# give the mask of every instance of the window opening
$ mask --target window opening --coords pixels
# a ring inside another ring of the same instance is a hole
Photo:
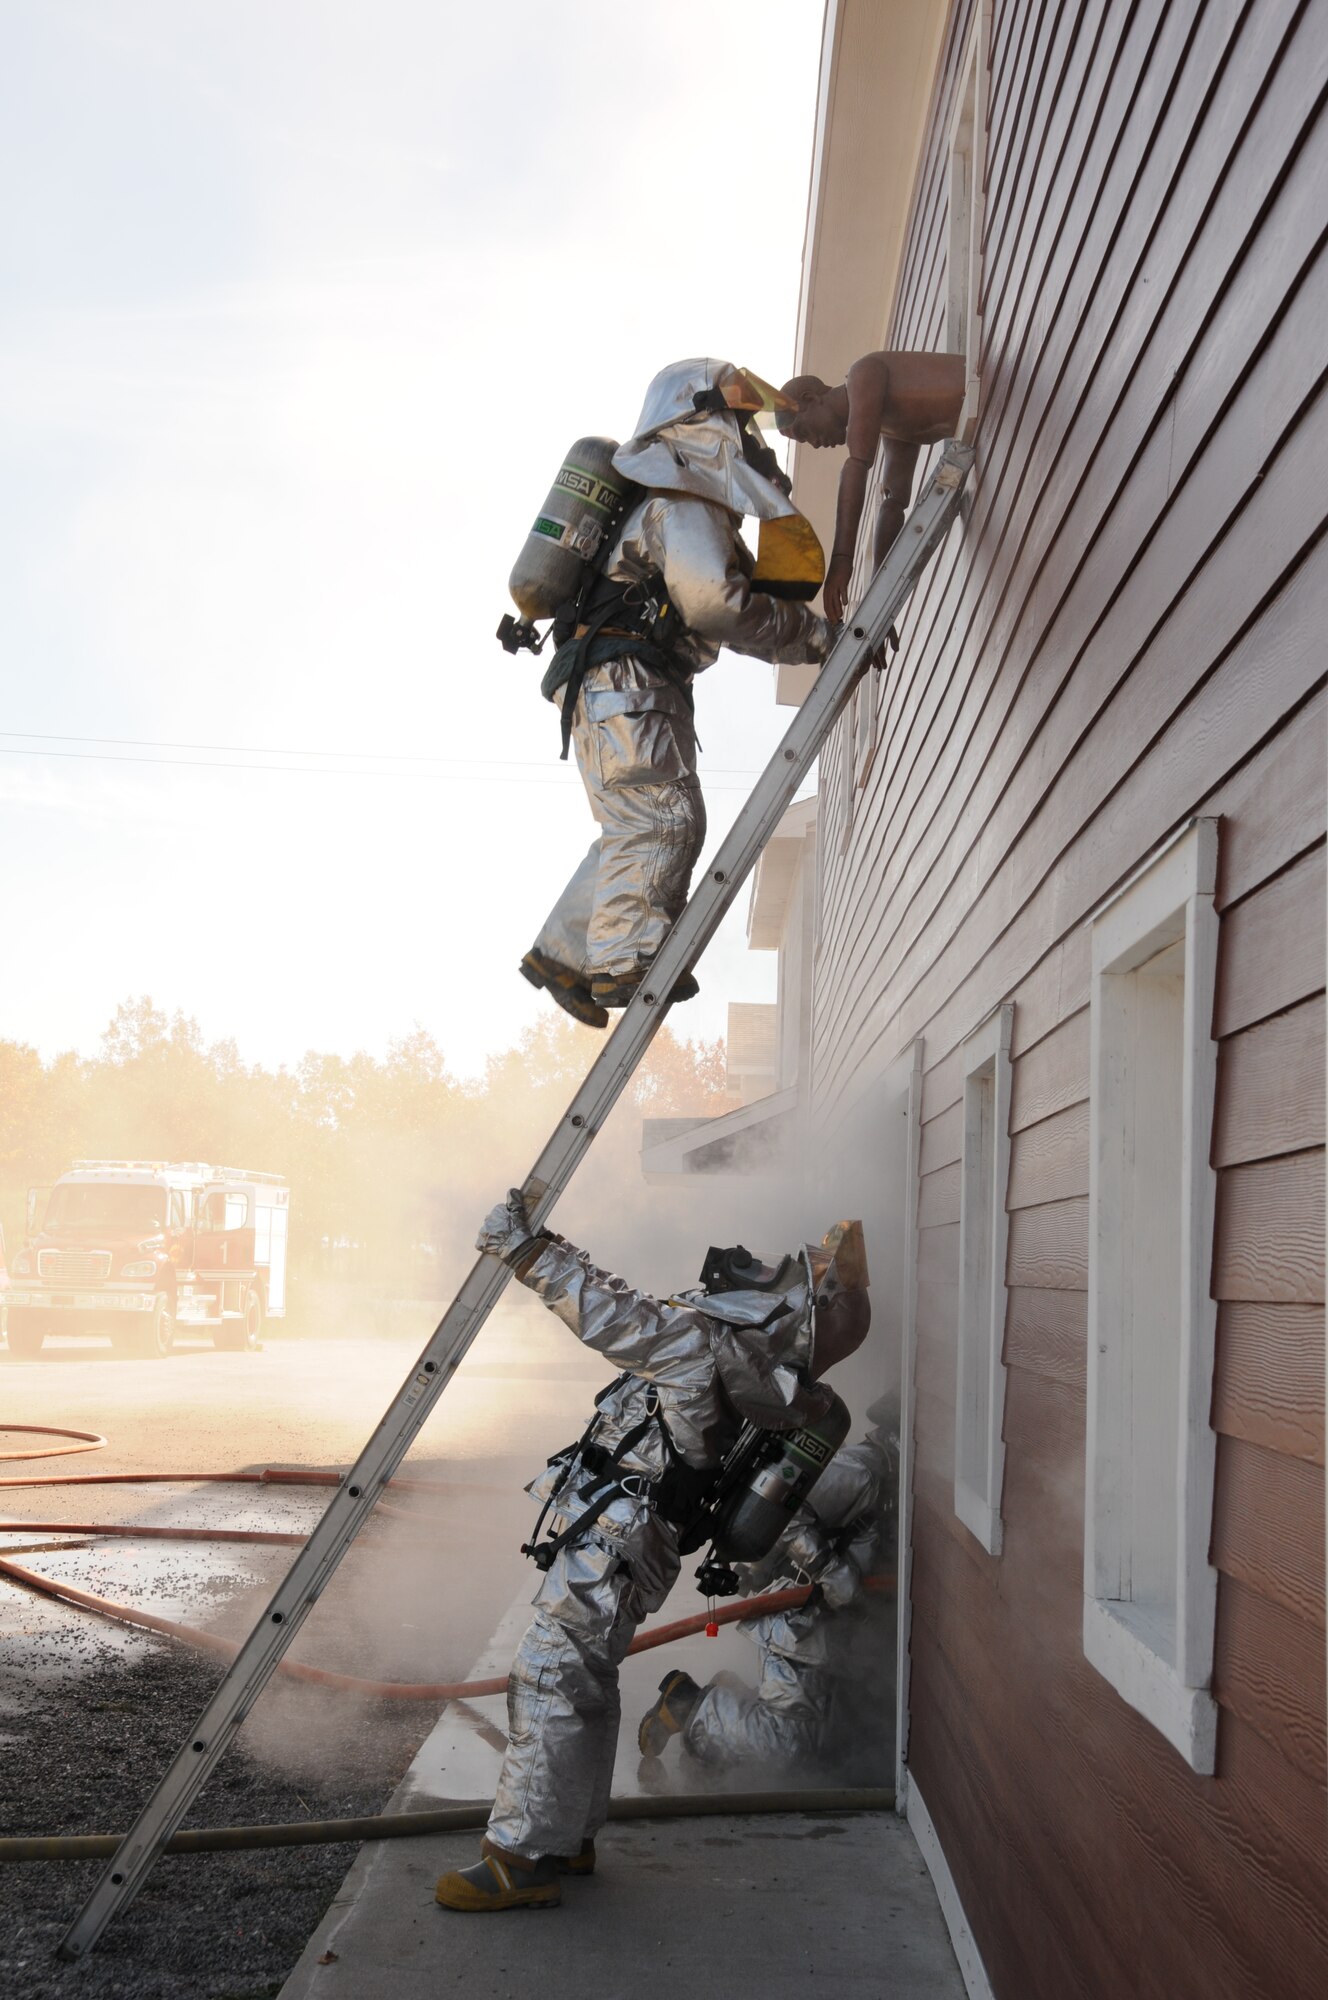
[[[1217,848],[1216,821],[1196,821],[1091,919],[1093,952],[1088,1347],[1088,1450],[1085,1522],[1085,1652],[1091,1663],[1201,1771],[1213,1770],[1216,1712],[1210,1693],[1217,1575],[1208,1562],[1216,1445],[1209,1422],[1216,1310],[1210,1295],[1215,1176],[1209,1162],[1217,1051],[1212,1036],[1218,921],[1213,905]]]

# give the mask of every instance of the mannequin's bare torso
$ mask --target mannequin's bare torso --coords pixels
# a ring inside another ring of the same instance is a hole
[[[847,445],[848,457],[840,476],[835,535],[823,596],[827,613],[835,622],[844,618],[856,544],[871,469],[884,439],[880,500],[874,542],[874,564],[879,565],[902,526],[921,449],[954,435],[965,393],[966,364],[963,355],[911,351],[882,351],[863,356],[850,367],[842,386],[806,388],[799,399],[796,418],[781,425],[790,438],[817,449]],[[798,378],[810,385],[816,378]]]
[[[878,352],[864,357],[850,367],[845,385],[847,393],[847,435],[850,451],[873,427],[877,435],[919,446],[934,444],[952,435],[963,399],[966,367],[963,356],[928,352]]]

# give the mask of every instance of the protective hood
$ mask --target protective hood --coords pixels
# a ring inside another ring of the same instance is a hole
[[[738,1337],[736,1356],[741,1370],[741,1355],[750,1345],[752,1384],[764,1372],[785,1367],[810,1380],[813,1360],[813,1317],[810,1292],[800,1266],[798,1279],[785,1291],[727,1291],[714,1295],[699,1289],[679,1294],[676,1301],[731,1329]],[[721,1369],[727,1389],[733,1388],[728,1369]]]
[[[759,1330],[777,1360],[817,1378],[856,1349],[866,1334],[870,1315],[866,1309],[869,1280],[861,1222],[835,1223],[820,1244],[805,1244],[798,1252],[766,1265],[740,1245],[731,1250],[710,1249],[702,1272],[703,1288],[681,1294],[679,1299],[728,1326]],[[841,1305],[854,1302],[863,1310],[845,1315]],[[825,1323],[818,1349],[818,1309]]]
[[[799,512],[781,490],[748,463],[743,454],[740,426],[742,414],[778,406],[780,395],[752,375],[723,360],[703,356],[674,363],[661,370],[649,385],[634,435],[617,449],[612,462],[616,470],[644,487],[687,494],[718,503],[734,513],[771,521],[794,516]]]

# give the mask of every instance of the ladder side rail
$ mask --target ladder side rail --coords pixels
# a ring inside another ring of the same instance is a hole
[[[849,625],[842,630],[810,693],[652,965],[652,978],[631,1001],[523,1184],[532,1223],[538,1228],[571,1178],[669,1011],[666,996],[707,945],[793,797],[852,691],[956,516],[973,451],[952,441]],[[109,1921],[132,1900],[360,1530],[507,1285],[511,1273],[493,1257],[479,1257],[419,1358],[272,1597],[264,1612],[58,1947],[59,1957],[76,1960],[90,1950]]]
[[[569,1156],[565,1128],[571,1126],[592,1140],[640,1062],[668,1007],[663,997],[701,955],[792,800],[849,697],[959,512],[962,488],[974,455],[971,448],[951,442],[853,617],[841,635],[768,766],[651,965],[651,979],[632,1000],[599,1060],[592,1066],[522,1189],[532,1221],[541,1222],[567,1183],[581,1155]]]

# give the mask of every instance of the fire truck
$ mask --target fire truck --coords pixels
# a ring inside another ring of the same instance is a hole
[[[9,1349],[17,1358],[37,1358],[48,1334],[106,1334],[119,1351],[149,1357],[165,1357],[180,1330],[205,1329],[216,1347],[241,1350],[257,1348],[266,1319],[285,1316],[289,1189],[282,1176],[207,1164],[133,1160],[77,1160],[51,1187],[28,1190],[26,1243],[9,1265],[9,1287],[4,1295]]]

